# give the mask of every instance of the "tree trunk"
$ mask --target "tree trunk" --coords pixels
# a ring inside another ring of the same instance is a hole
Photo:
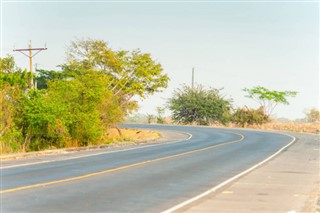
[[[120,134],[118,135],[122,136],[122,133],[120,128],[116,125],[115,125],[111,127],[115,128],[118,132]]]
[[[9,124],[7,124],[0,132],[0,136],[1,136],[9,129],[11,125]]]

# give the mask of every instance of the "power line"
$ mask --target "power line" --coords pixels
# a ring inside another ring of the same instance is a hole
[[[33,75],[32,62],[33,57],[37,55],[40,52],[44,50],[48,50],[47,49],[46,47],[42,48],[32,48],[31,42],[30,40],[29,47],[30,48],[20,49],[13,49],[13,51],[17,51],[21,53],[29,58],[30,70],[30,71],[32,75],[31,74],[30,87],[33,88],[34,86],[33,79]],[[36,51],[33,55],[33,52],[32,51]],[[29,52],[29,54],[24,53],[26,52]]]

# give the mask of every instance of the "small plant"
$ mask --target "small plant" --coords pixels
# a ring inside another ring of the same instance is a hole
[[[157,117],[156,117],[158,125],[159,124],[164,124],[165,119],[164,119],[163,115],[165,111],[166,110],[162,107],[157,107]]]
[[[154,119],[154,115],[152,115],[148,114],[147,116],[147,120],[148,124],[151,124],[152,123]]]

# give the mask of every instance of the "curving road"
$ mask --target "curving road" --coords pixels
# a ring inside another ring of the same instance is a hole
[[[192,135],[187,135],[185,140],[155,145],[144,146],[122,151],[102,151],[82,157],[75,154],[67,159],[60,156],[50,156],[48,162],[28,164],[21,166],[7,166],[2,162],[1,175],[1,212],[161,212],[171,208],[212,188],[259,163],[275,153],[282,148],[292,142],[292,137],[276,133],[231,129],[178,126],[142,125],[124,125],[128,127],[181,131]]]

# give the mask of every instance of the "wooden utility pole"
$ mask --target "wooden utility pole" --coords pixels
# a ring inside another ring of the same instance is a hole
[[[30,88],[33,88],[34,87],[33,78],[33,68],[32,70],[33,63],[32,65],[33,61],[32,60],[34,56],[35,56],[40,52],[44,50],[47,50],[47,48],[32,48],[31,42],[30,40],[29,47],[30,48],[24,49],[15,49],[12,51],[17,51],[21,52],[21,53],[29,58],[29,60],[31,76]],[[35,52],[33,55],[33,50],[38,52]],[[29,52],[29,54],[27,54],[24,52]]]
[[[194,66],[192,69],[192,84],[191,85],[193,90],[194,86]]]

